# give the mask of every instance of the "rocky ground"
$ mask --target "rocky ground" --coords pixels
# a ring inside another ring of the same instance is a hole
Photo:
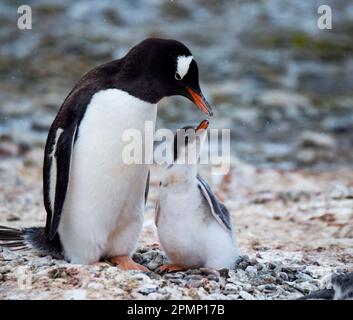
[[[337,170],[332,172],[282,171],[271,169],[259,169],[235,160],[232,169],[228,175],[214,179],[208,179],[231,211],[234,219],[241,256],[232,270],[217,270],[201,269],[162,275],[157,268],[167,260],[160,249],[151,249],[148,245],[157,241],[154,223],[154,206],[158,195],[157,170],[153,170],[150,195],[148,200],[144,226],[137,251],[134,256],[136,261],[143,264],[152,271],[147,274],[136,272],[124,272],[106,263],[90,266],[72,265],[65,262],[42,256],[31,250],[20,252],[0,251],[0,299],[190,299],[296,299],[312,291],[330,286],[330,276],[332,272],[339,273],[353,271],[353,173],[347,170]],[[42,205],[41,173],[42,148],[34,148],[24,153],[22,157],[2,157],[0,164],[0,223],[16,227],[23,226],[44,225],[45,215]],[[209,171],[204,168],[205,177]]]

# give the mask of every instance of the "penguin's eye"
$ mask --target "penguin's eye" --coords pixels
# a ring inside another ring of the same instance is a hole
[[[182,79],[181,75],[177,72],[175,72],[175,79],[177,80],[181,80]]]

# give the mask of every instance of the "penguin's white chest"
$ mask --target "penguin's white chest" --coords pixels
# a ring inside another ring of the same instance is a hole
[[[158,234],[160,242],[164,250],[171,261],[190,267],[203,265],[205,255],[201,235],[204,231],[203,224],[203,215],[199,209],[201,205],[201,197],[196,187],[187,189],[183,191],[179,189],[162,188],[160,194],[160,213],[158,223]]]
[[[213,216],[207,203],[204,199],[196,185],[188,188],[185,184],[185,188],[180,187],[176,188],[162,187],[160,194],[160,209],[158,223],[158,234],[160,242],[168,257],[170,262],[179,264],[183,266],[192,268],[197,267],[218,268],[230,268],[234,263],[238,254],[235,240],[231,233],[224,230],[217,220]]]
[[[78,129],[78,137],[74,145],[68,190],[64,205],[63,213],[59,229],[60,237],[64,247],[65,253],[71,261],[81,263],[88,263],[97,259],[104,255],[130,254],[136,244],[142,220],[144,203],[144,197],[148,168],[147,164],[126,164],[124,154],[128,145],[135,141],[132,149],[137,160],[144,151],[145,121],[155,122],[157,106],[143,101],[117,89],[108,89],[97,93],[93,96]]]

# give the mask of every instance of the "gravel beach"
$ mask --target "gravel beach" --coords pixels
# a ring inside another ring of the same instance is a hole
[[[152,170],[151,190],[145,215],[144,227],[134,259],[152,270],[147,274],[132,271],[123,272],[107,263],[89,266],[73,265],[47,256],[42,257],[32,250],[13,252],[2,249],[0,253],[0,299],[295,299],[316,290],[330,287],[331,274],[353,271],[353,173],[346,170],[322,173],[315,173],[302,170],[287,172],[270,169],[258,169],[236,160],[229,174],[211,183],[231,211],[234,219],[241,256],[232,270],[217,270],[199,269],[162,275],[157,268],[167,261],[161,250],[149,246],[157,241],[154,223],[154,208],[158,193],[158,170]],[[13,158],[2,159],[0,165],[1,192],[0,223],[16,227],[23,226],[44,225],[45,213],[42,204],[41,167],[42,150],[36,147],[19,159]],[[209,171],[205,167],[204,176]]]

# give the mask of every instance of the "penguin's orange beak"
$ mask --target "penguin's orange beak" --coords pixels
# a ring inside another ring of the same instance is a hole
[[[211,107],[201,92],[197,92],[193,89],[189,87],[187,87],[187,90],[190,96],[190,99],[197,105],[200,110],[209,116],[213,116],[213,112]]]
[[[196,128],[195,130],[196,132],[197,133],[202,130],[206,130],[208,128],[209,122],[208,120],[203,120]]]

